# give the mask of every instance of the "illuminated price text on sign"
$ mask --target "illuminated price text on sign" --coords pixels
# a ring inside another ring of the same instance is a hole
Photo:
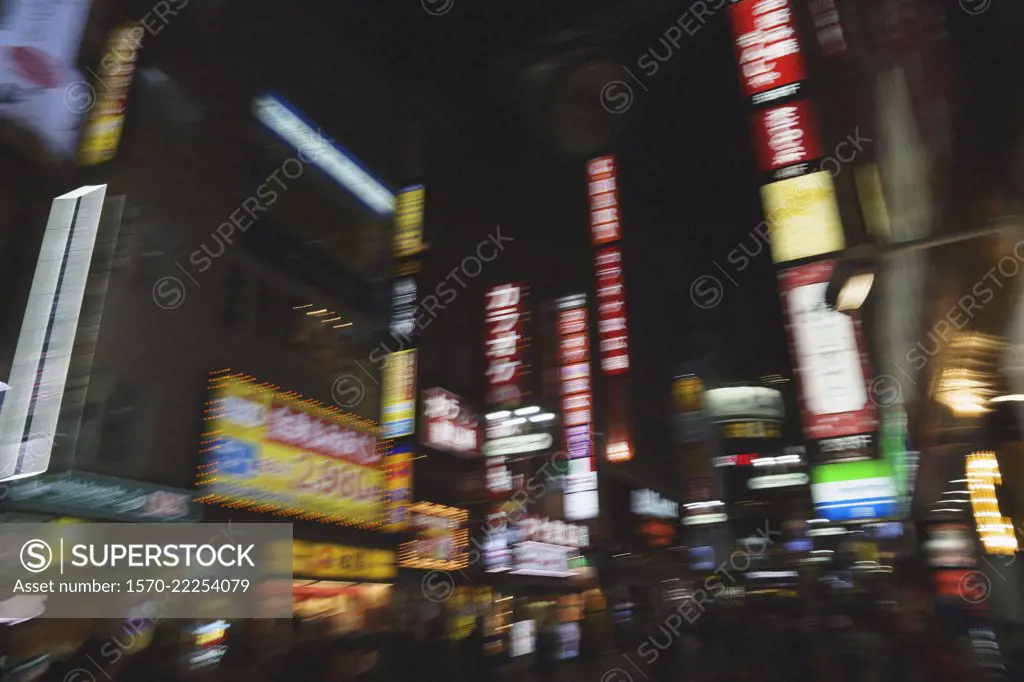
[[[290,516],[357,525],[376,526],[383,510],[384,474],[380,466],[375,424],[310,401],[296,400],[288,393],[246,377],[233,376],[211,380],[212,394],[205,461],[196,485],[204,496],[196,501],[268,509]]]
[[[589,195],[592,235],[594,245],[601,245],[619,240],[621,236],[616,174],[614,157],[606,156],[592,160],[588,166]]]
[[[521,400],[523,392],[521,384],[522,375],[523,307],[523,288],[519,284],[511,283],[490,288],[486,295],[485,318],[485,357],[487,365],[485,376],[488,404],[514,403]]]
[[[595,257],[597,284],[598,320],[602,370],[608,375],[621,374],[628,371],[629,364],[624,284],[622,266],[622,253],[620,247],[614,246],[599,250]]]
[[[761,171],[767,172],[791,165],[807,162],[822,156],[818,143],[819,137],[810,101],[802,100],[793,103],[769,108],[757,111],[753,116],[755,145]]]
[[[790,0],[743,0],[730,7],[736,50],[745,94],[750,96],[803,80],[806,76]]]
[[[591,387],[588,320],[585,302],[581,302],[579,307],[560,310],[558,316],[558,326],[560,357],[560,380],[563,397],[563,420],[567,452],[570,459],[591,458],[592,395]]]

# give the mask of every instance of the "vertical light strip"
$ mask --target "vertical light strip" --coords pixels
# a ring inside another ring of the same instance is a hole
[[[0,409],[0,481],[26,477],[46,472],[48,468],[88,275],[106,192],[106,185],[83,187],[54,199],[43,240],[15,353],[6,399]]]
[[[1018,546],[1012,521],[1001,514],[995,492],[996,485],[1001,485],[1002,481],[997,459],[994,452],[979,452],[968,456],[966,464],[966,477],[978,533],[986,552],[990,554],[1013,555],[1017,552]]]

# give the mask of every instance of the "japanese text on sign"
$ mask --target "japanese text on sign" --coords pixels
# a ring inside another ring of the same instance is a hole
[[[507,284],[490,288],[486,296],[485,319],[485,345],[487,400],[489,404],[517,402],[522,398],[522,388],[519,384],[522,372],[522,286],[518,284]]]

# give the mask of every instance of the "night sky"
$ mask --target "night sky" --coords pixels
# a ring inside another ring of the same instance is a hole
[[[585,163],[591,150],[618,154],[628,307],[634,371],[633,394],[639,459],[658,459],[669,454],[670,385],[674,363],[711,355],[723,381],[755,381],[765,373],[790,374],[771,257],[751,232],[762,221],[751,141],[732,54],[727,12],[721,10],[691,36],[683,34],[678,48],[660,40],[682,12],[678,7],[632,23],[609,21],[602,32],[568,30],[594,23],[577,10],[583,3],[538,8],[508,3],[485,7],[459,0],[445,16],[431,16],[412,3],[399,14],[404,56],[396,56],[392,67],[424,93],[424,108],[431,112],[427,128],[428,223],[432,229],[436,272],[446,273],[498,224],[516,240],[483,274],[450,314],[439,316],[435,333],[466,336],[464,316],[475,312],[460,306],[481,306],[483,286],[517,278],[532,286],[539,300],[592,289]],[[584,54],[596,53],[602,65],[584,69],[576,80],[555,75],[547,86],[522,87],[530,64],[553,64],[560,36],[586,46]],[[691,300],[691,284],[702,275],[714,275],[724,287],[719,305],[703,310]],[[632,104],[620,115],[602,108],[602,85],[620,79],[632,88]],[[649,77],[636,63],[651,48],[666,61]],[[727,258],[742,242],[756,258],[742,271]],[[453,370],[453,383],[480,383],[480,376]]]

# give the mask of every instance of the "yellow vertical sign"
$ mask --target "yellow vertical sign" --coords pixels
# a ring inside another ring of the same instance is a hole
[[[423,250],[423,234],[425,199],[425,188],[421,185],[415,185],[405,189],[398,194],[396,212],[396,222],[394,236],[394,256],[399,259],[414,255]]]
[[[112,159],[116,155],[124,124],[128,91],[133,77],[138,51],[145,33],[142,27],[136,23],[131,23],[114,30],[107,44],[100,65],[100,75],[94,89],[88,93],[92,100],[75,103],[88,106],[88,117],[83,129],[77,160],[80,166],[93,166]]]
[[[384,438],[389,439],[412,435],[415,429],[416,349],[410,349],[388,355],[382,371],[382,388],[383,400],[381,424]]]

